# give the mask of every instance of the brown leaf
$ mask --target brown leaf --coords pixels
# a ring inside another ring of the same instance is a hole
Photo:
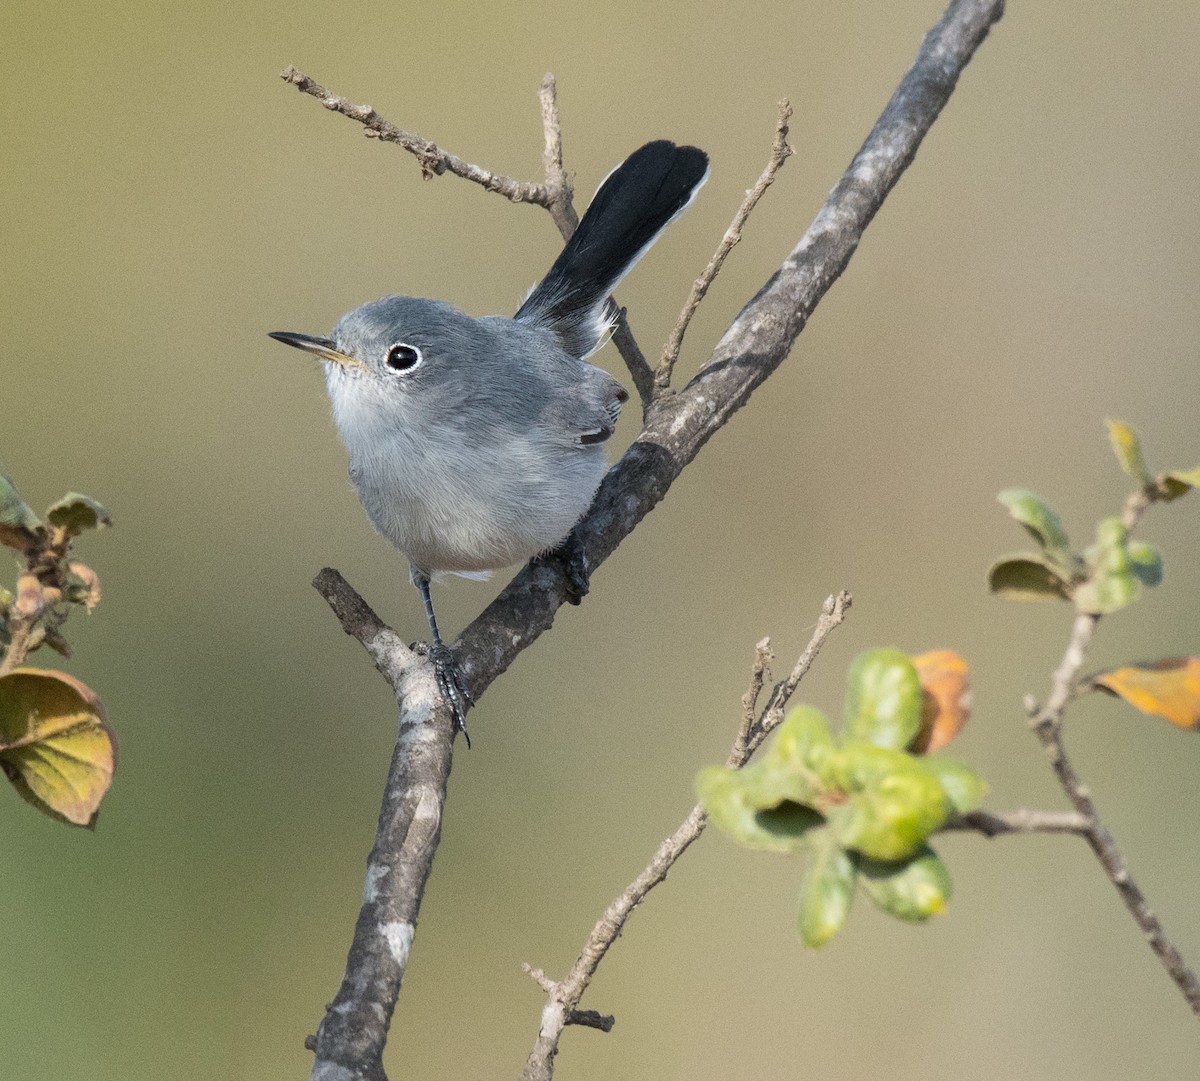
[[[911,753],[922,754],[936,751],[950,743],[964,727],[970,716],[971,696],[967,661],[951,650],[935,650],[912,658],[922,686],[922,715],[921,728],[908,746]]]
[[[1093,685],[1125,700],[1143,712],[1164,717],[1180,728],[1200,731],[1200,657],[1186,657],[1124,667],[1105,672],[1094,678]]]

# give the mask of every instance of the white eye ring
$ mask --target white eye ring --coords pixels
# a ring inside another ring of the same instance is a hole
[[[406,343],[400,342],[392,345],[386,355],[386,365],[390,370],[399,374],[406,374],[419,367],[423,360],[423,356],[420,349]]]

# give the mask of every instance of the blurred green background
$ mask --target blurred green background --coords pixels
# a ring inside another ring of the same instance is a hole
[[[692,326],[679,371],[686,375],[798,238],[866,134],[942,7],[934,2],[576,4],[35,3],[3,5],[0,315],[4,346],[0,456],[35,507],[74,487],[106,502],[118,526],[80,545],[107,589],[99,611],[70,623],[74,673],[98,689],[121,739],[121,767],[95,834],[65,829],[0,791],[0,1060],[7,1078],[275,1080],[308,1076],[304,1047],[341,975],[396,724],[390,693],[308,584],[321,565],[336,565],[406,636],[425,633],[403,560],[369,529],[348,482],[316,365],[265,338],[273,328],[325,333],[346,308],[391,291],[444,298],[472,313],[512,312],[560,246],[549,217],[448,177],[423,184],[413,161],[277,79],[286,63],[475,162],[527,179],[540,170],[539,79],[554,70],[580,202],[629,149],[661,135],[709,149],[713,180],[620,292],[645,351],[653,355],[767,153],[778,97],[792,98],[796,150]],[[1012,4],[787,363],[684,475],[666,501],[595,576],[592,596],[526,653],[471,714],[475,750],[457,754],[445,829],[386,1061],[396,1078],[513,1078],[534,1038],[542,997],[519,963],[563,973],[596,916],[689,810],[694,770],[726,755],[755,640],[770,633],[786,671],[829,592],[847,586],[856,604],[798,696],[836,711],[849,659],[868,646],[955,647],[972,661],[976,716],[956,749],[993,782],[992,808],[1064,805],[1019,707],[1023,692],[1043,693],[1067,638],[1066,608],[1005,604],[984,595],[983,569],[1024,541],[993,495],[1016,483],[1046,494],[1081,541],[1126,492],[1101,424],[1107,414],[1133,422],[1159,468],[1198,463],[1198,7]],[[707,835],[631,922],[584,1003],[618,1016],[613,1034],[570,1030],[559,1062],[561,1078],[1181,1078],[1196,1068],[1195,1022],[1080,841],[942,839],[958,891],[947,915],[925,927],[899,926],[860,902],[843,934],[821,953],[804,951],[793,932],[800,866]],[[1113,702],[1089,700],[1071,710],[1068,743],[1143,887],[1187,958],[1200,964],[1199,739]],[[1166,554],[1164,587],[1104,625],[1089,667],[1200,650],[1200,496],[1151,514],[1144,531]],[[457,634],[507,578],[451,583],[437,593],[443,628]],[[622,375],[611,346],[598,359]]]

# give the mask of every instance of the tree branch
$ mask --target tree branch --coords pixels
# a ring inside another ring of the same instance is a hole
[[[941,831],[971,831],[978,832],[989,838],[1004,835],[1041,833],[1086,835],[1089,828],[1089,821],[1080,813],[1031,810],[1022,808],[1014,811],[996,813],[979,810],[952,818],[941,827]]]
[[[382,117],[370,105],[356,104],[343,97],[334,94],[290,65],[280,74],[283,80],[295,86],[302,92],[317,98],[328,110],[339,113],[364,125],[367,136],[396,144],[415,156],[420,165],[423,178],[428,179],[448,172],[471,181],[516,203],[531,203],[550,209],[557,195],[548,185],[521,182],[470,163],[446,151],[418,135],[401,129]]]
[[[381,1058],[415,932],[420,905],[439,840],[450,767],[454,730],[450,714],[438,691],[431,667],[399,639],[335,570],[325,568],[312,583],[334,610],[346,633],[358,639],[394,690],[400,709],[398,737],[390,766],[374,845],[369,857],[362,903],[342,984],[315,1037],[307,1043],[316,1054],[311,1076],[314,1081],[387,1081]]]
[[[1003,10],[1003,0],[954,0],[925,40],[918,56],[858,154],[793,252],[732,323],[702,371],[682,390],[652,403],[645,428],[604,480],[589,513],[575,529],[590,567],[597,568],[663,497],[681,471],[783,361],[815,307],[848,264],[862,234],[909,163],[952,92],[958,76]],[[565,576],[552,566],[530,566],[523,570],[459,638],[457,652],[476,700],[530,643],[551,626],[556,611],[568,596]]]
[[[703,370],[682,390],[647,404],[644,431],[610,471],[576,533],[590,568],[598,567],[666,493],[677,476],[786,357],[813,310],[848,263],[864,230],[900,177],[952,93],[959,75],[1004,9],[1003,0],[952,0],[857,156],[798,245],[727,330]],[[377,619],[349,624],[396,692],[400,705],[400,732],[389,774],[361,910],[342,986],[316,1037],[315,1081],[384,1081],[382,1054],[425,884],[438,840],[453,738],[450,716],[436,689],[431,670]],[[458,639],[455,652],[475,700],[549,626],[568,593],[564,574],[552,564],[528,565]],[[289,66],[282,77],[333,110],[362,123],[373,136],[398,144],[419,158],[425,177],[449,171],[517,202],[533,202],[549,209],[555,198],[549,184],[530,185],[481,169],[386,121],[367,106],[353,105]],[[621,921],[692,840],[695,811],[632,887],[631,901]],[[337,572],[322,572],[314,585],[361,614]],[[543,86],[543,116],[556,118],[552,95]],[[762,718],[759,737],[769,731],[769,717]]]
[[[1067,705],[1076,697],[1087,652],[1101,618],[1099,614],[1079,613],[1075,617],[1069,642],[1060,664],[1052,676],[1050,695],[1040,709],[1031,698],[1025,703],[1031,726],[1046,752],[1058,781],[1077,812],[1088,823],[1082,833],[1140,930],[1195,1014],[1200,1018],[1200,983],[1164,930],[1132,876],[1115,840],[1099,817],[1088,788],[1076,772],[1067,755],[1062,734],[1062,723]],[[1144,488],[1131,494],[1123,509],[1122,520],[1128,531],[1135,528],[1151,502],[1151,497]]]
[[[1062,736],[1062,721],[1065,708],[1071,699],[1100,616],[1081,612],[1075,617],[1070,641],[1059,666],[1053,676],[1050,696],[1040,709],[1030,701],[1027,705],[1032,727],[1047,754],[1058,781],[1077,812],[1086,820],[1087,826],[1082,832],[1093,852],[1155,954],[1160,960],[1195,1014],[1200,1017],[1200,983],[1164,930],[1132,876],[1114,838],[1100,819],[1089,790],[1076,772],[1067,755]]]
[[[708,815],[698,803],[671,836],[663,841],[648,864],[605,911],[588,936],[570,972],[560,981],[551,981],[541,969],[525,968],[547,993],[549,999],[543,1009],[539,1033],[522,1075],[522,1081],[551,1081],[559,1043],[566,1025],[579,1023],[578,1004],[602,960],[621,933],[627,919],[655,886],[664,881],[673,865],[707,827]],[[778,724],[788,700],[833,630],[842,623],[852,601],[849,592],[844,591],[827,599],[811,639],[788,678],[775,685],[766,706],[757,716],[743,698],[743,717],[726,765],[737,769],[745,765],[761,740],[751,745],[750,732],[767,732]],[[770,648],[765,640],[757,645],[751,686],[761,688],[765,651]]]

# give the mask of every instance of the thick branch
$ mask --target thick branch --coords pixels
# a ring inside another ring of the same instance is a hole
[[[951,94],[960,73],[1003,10],[1002,0],[955,0],[925,40],[917,58],[863,146],[792,254],[735,319],[701,373],[679,392],[653,403],[643,432],[607,476],[589,513],[576,529],[590,567],[597,568],[667,493],[677,476],[785,358],[812,311],[847,265],[863,232],[908,164]],[[459,638],[458,653],[476,699],[551,622],[566,597],[566,579],[551,566],[525,568]]]
[[[522,1081],[550,1081],[553,1075],[554,1061],[565,1026],[580,1023],[578,1005],[601,961],[618,938],[629,916],[655,886],[664,881],[671,867],[706,828],[708,817],[702,806],[697,804],[676,831],[661,844],[649,863],[605,911],[588,936],[570,972],[561,981],[552,981],[539,969],[526,969],[548,994],[538,1035],[522,1075]],[[842,623],[851,603],[850,594],[844,591],[827,599],[813,635],[788,678],[775,685],[767,705],[759,714],[743,699],[743,719],[726,764],[737,769],[746,764],[753,751],[748,738],[750,731],[769,731],[776,712],[780,716],[797,685],[834,629]],[[757,648],[752,686],[760,687],[764,661],[763,642]]]
[[[310,1047],[316,1052],[312,1081],[386,1081],[381,1057],[413,940],[421,901],[439,839],[451,759],[453,729],[449,711],[440,697],[430,668],[393,633],[335,570],[324,569],[313,582],[339,618],[345,631],[360,641],[394,690],[400,706],[399,733],[388,775],[374,846],[369,857],[363,898],[343,982]]]
[[[591,510],[575,530],[590,567],[597,567],[665,495],[673,481],[787,355],[814,308],[847,265],[861,235],[908,164],[952,92],[958,76],[1003,10],[1003,0],[953,0],[857,156],[792,254],[746,306],[718,344],[708,364],[687,387],[648,406],[645,429],[606,478]],[[400,735],[393,758],[359,918],[343,984],[318,1033],[313,1077],[320,1081],[383,1080],[382,1052],[440,827],[453,735],[449,714],[436,691],[429,665],[411,663],[412,655],[392,632],[367,622],[361,640],[393,686],[401,703]],[[567,594],[561,570],[544,563],[524,569],[458,640],[456,652],[475,699],[548,627]],[[418,157],[426,176],[449,171],[518,202],[534,202],[549,209],[558,194],[547,185],[527,185],[474,166],[387,122],[368,107],[351,104],[289,67],[283,77],[330,108],[363,124],[374,136],[400,145]],[[667,850],[664,863],[651,863],[620,922],[676,859]],[[343,594],[327,572],[315,583],[327,596]],[[690,844],[688,818],[673,842],[680,852]],[[543,95],[544,116],[554,117],[553,101]]]

